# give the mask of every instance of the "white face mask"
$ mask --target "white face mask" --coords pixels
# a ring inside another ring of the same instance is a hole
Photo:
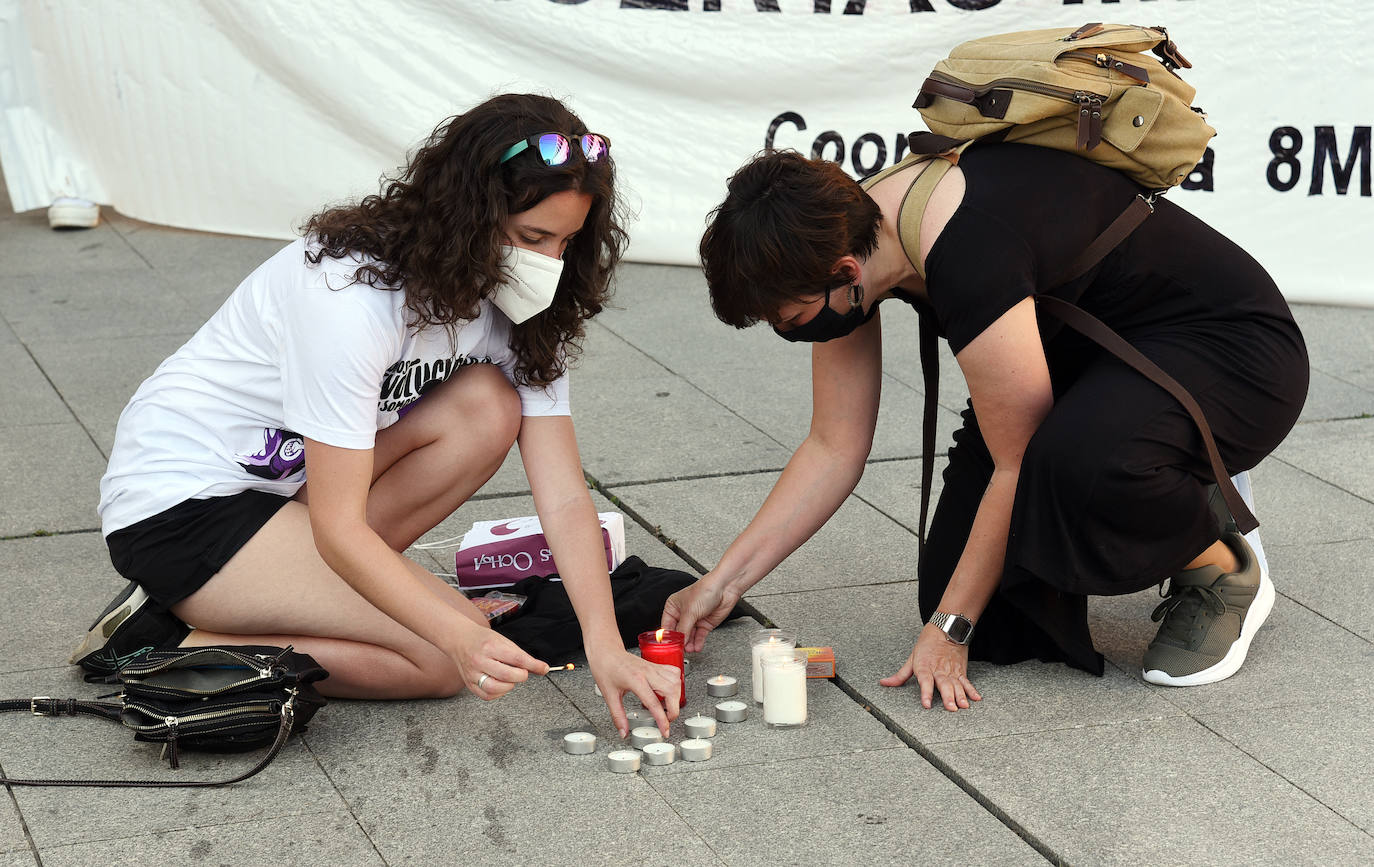
[[[553,302],[563,267],[563,261],[519,247],[507,245],[504,249],[502,267],[506,274],[506,280],[491,298],[492,302],[508,316],[513,323],[519,324],[548,308]]]

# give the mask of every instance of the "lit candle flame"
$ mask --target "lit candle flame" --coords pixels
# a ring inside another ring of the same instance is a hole
[[[662,641],[665,630],[664,628],[661,628],[656,631],[655,636],[655,641]]]

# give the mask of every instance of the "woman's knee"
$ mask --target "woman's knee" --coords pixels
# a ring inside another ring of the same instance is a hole
[[[435,438],[447,436],[469,436],[475,427],[483,434],[482,441],[501,447],[503,455],[514,442],[519,432],[522,415],[519,395],[501,370],[493,364],[483,363],[463,367],[416,406],[424,425]]]

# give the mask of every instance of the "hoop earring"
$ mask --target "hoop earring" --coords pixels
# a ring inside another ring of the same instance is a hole
[[[857,282],[849,285],[847,295],[851,310],[861,306],[864,299],[864,286]]]

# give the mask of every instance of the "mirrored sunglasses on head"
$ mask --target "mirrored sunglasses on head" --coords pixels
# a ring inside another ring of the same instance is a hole
[[[585,159],[591,164],[607,156],[610,145],[609,139],[603,135],[590,133],[572,138],[559,133],[544,133],[531,136],[513,145],[503,153],[500,162],[503,164],[531,147],[535,147],[540,158],[546,166],[559,166],[567,162],[571,155],[573,141],[577,142]]]

